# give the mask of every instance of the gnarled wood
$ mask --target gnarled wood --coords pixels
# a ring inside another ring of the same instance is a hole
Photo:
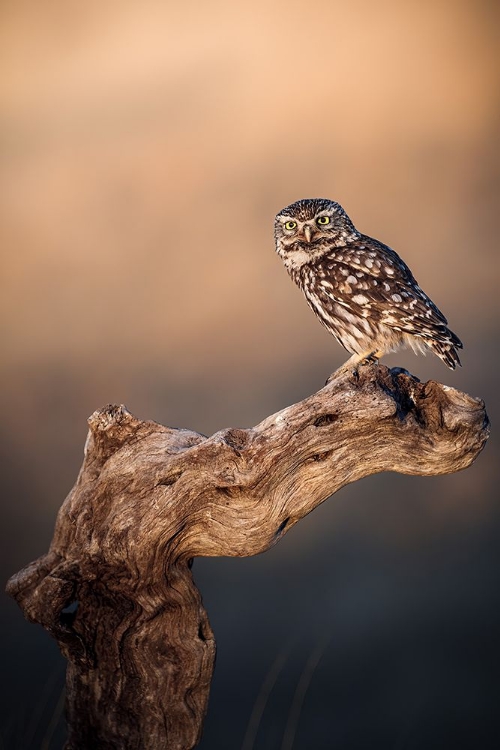
[[[206,709],[215,655],[215,641],[198,592],[190,574],[190,560],[196,556],[245,556],[260,553],[275,544],[295,523],[341,487],[370,474],[387,471],[424,475],[444,474],[466,468],[477,456],[488,437],[488,422],[482,401],[433,382],[422,383],[405,372],[372,365],[360,368],[357,374],[341,374],[312,396],[268,418],[252,429],[226,429],[210,437],[138,420],[123,407],[111,406],[94,413],[89,420],[90,431],[78,480],[59,512],[50,552],[11,578],[7,587],[29,620],[42,624],[56,639],[69,662],[67,680],[68,749],[100,748],[191,749],[199,739]],[[67,609],[77,602],[76,612]]]

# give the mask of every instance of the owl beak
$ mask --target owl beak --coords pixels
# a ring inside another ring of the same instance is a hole
[[[309,243],[311,242],[312,232],[312,228],[308,225],[306,224],[303,229],[303,232],[306,242]]]

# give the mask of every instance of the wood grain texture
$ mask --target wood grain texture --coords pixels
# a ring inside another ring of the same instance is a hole
[[[206,710],[215,656],[215,640],[189,569],[194,556],[247,556],[262,552],[275,544],[293,525],[342,486],[382,470],[421,475],[445,474],[467,468],[479,454],[488,437],[488,421],[482,401],[434,382],[421,383],[406,372],[377,365],[361,366],[356,374],[340,373],[316,394],[273,415],[251,429],[225,429],[208,438],[189,430],[175,429],[137,419],[122,406],[107,407],[91,415],[83,465],[75,485],[60,509],[50,552],[10,578],[7,589],[29,620],[39,623],[55,637],[67,661],[67,713],[69,728],[68,749],[191,748],[198,743]]]

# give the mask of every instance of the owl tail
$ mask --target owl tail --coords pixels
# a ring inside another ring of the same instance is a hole
[[[438,341],[434,339],[428,340],[426,342],[431,349],[450,369],[454,370],[458,366],[462,366],[458,355],[457,348],[463,348],[462,342],[460,340],[454,333],[447,329],[448,337],[444,340]]]

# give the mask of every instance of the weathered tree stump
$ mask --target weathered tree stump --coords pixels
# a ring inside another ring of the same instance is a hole
[[[197,433],[138,420],[123,407],[110,406],[94,413],[89,420],[90,429],[83,464],[74,488],[60,509],[50,552],[10,578],[8,589],[30,621],[39,623],[54,636],[67,660],[67,712],[69,735],[66,749],[191,749],[198,742],[207,705],[216,643],[189,568],[195,556],[252,556],[273,546],[294,524],[344,485],[371,474],[388,471],[420,475],[446,474],[469,467],[483,447],[488,435],[488,421],[482,401],[435,382],[421,383],[404,371],[372,365],[335,377],[318,393],[268,418],[252,429],[225,429],[208,438]]]

